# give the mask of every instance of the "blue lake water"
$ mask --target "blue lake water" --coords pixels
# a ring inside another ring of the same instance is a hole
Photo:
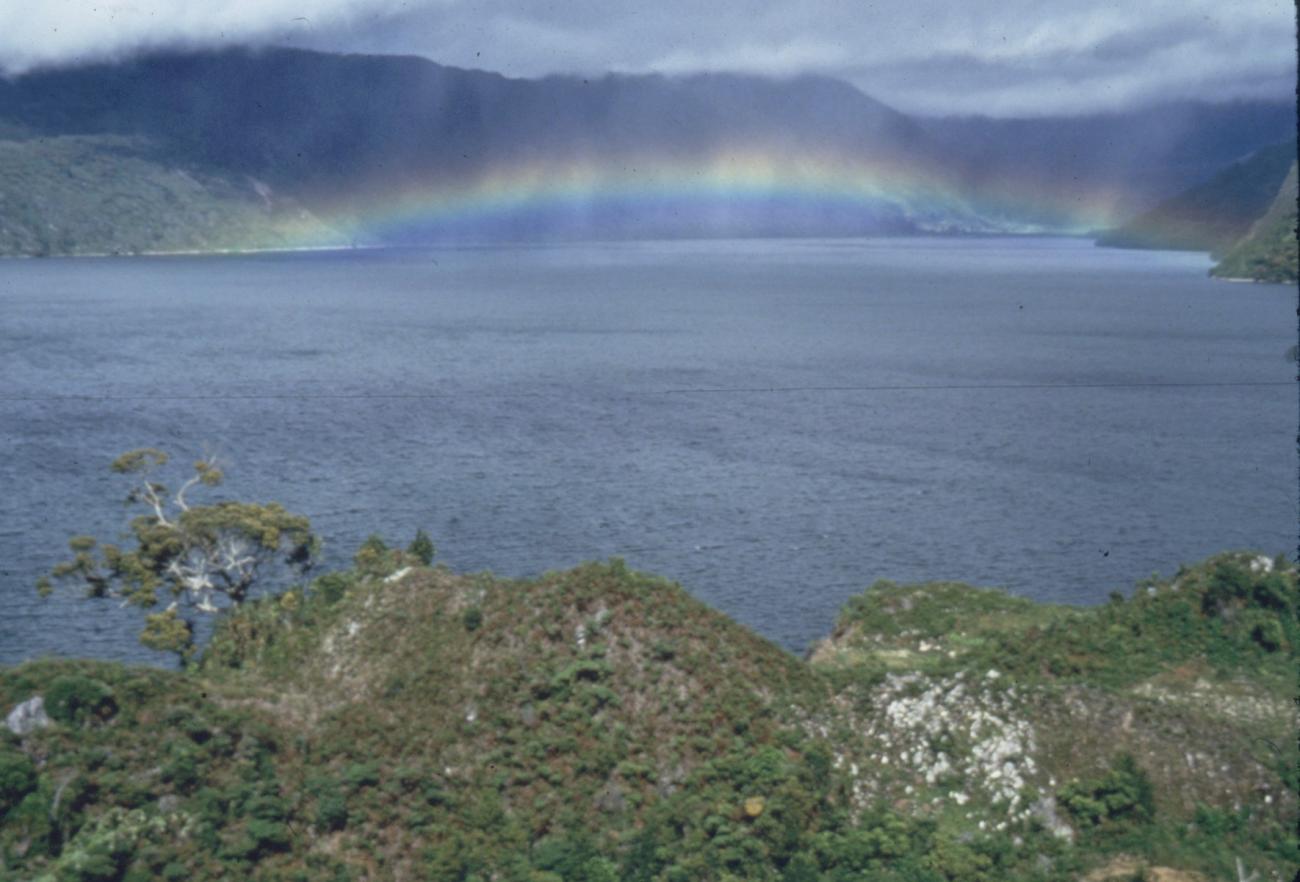
[[[1107,250],[1061,239],[882,239],[598,244],[208,257],[11,261],[0,264],[0,663],[57,653],[165,663],[137,645],[135,613],[65,595],[41,602],[32,588],[74,532],[113,537],[124,525],[123,485],[106,467],[121,450],[158,445],[187,461],[207,449],[227,463],[227,496],[280,502],[311,517],[326,543],[326,565],[341,564],[372,531],[404,543],[423,526],[450,567],[522,576],[613,555],[681,582],[695,595],[797,653],[830,630],[840,605],[875,580],[962,579],[1043,600],[1092,604],[1144,577],[1231,547],[1292,553],[1297,536],[1296,366],[1284,356],[1297,337],[1294,288],[1211,282],[1205,255]]]

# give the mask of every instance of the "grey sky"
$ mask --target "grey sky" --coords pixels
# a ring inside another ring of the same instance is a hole
[[[1167,98],[1288,97],[1295,86],[1295,11],[1291,0],[965,0],[783,0],[272,0],[0,0],[0,65],[11,72],[44,63],[117,54],[150,45],[250,42],[338,50],[419,54],[447,64],[488,69],[519,77],[563,73],[729,70],[782,75],[813,72],[846,78],[871,95],[907,111],[927,113],[1054,114],[1126,107]]]

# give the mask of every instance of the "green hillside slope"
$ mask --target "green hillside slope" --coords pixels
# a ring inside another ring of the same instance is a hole
[[[151,142],[140,137],[67,135],[55,137],[18,137],[0,141],[0,254],[41,256],[46,255],[105,254],[269,248],[339,241],[309,214],[291,202],[280,200],[268,187],[250,178],[197,169],[192,163],[175,163]]]
[[[1224,278],[1245,279],[1267,282],[1294,283],[1300,279],[1300,250],[1297,243],[1297,164],[1293,162],[1287,177],[1266,214],[1253,225],[1247,235],[1229,249],[1222,260],[1212,271],[1213,275]]]
[[[1297,579],[1289,563],[1248,555],[1223,555],[1098,609],[1047,606],[961,585],[876,586],[852,603],[809,663],[798,660],[659,579],[630,572],[615,560],[523,582],[421,567],[331,574],[303,591],[251,604],[223,620],[200,667],[184,673],[89,662],[42,661],[0,671],[0,713],[40,696],[52,720],[15,734],[0,727],[0,876],[25,880],[564,880],[880,880],[932,882],[1132,878],[1151,866],[1167,881],[1230,877],[1237,859],[1265,880],[1288,878],[1297,854],[1287,828],[1296,810],[1290,678],[1295,666]]]
[[[1098,246],[1205,251],[1221,253],[1247,233],[1253,222],[1267,211],[1296,156],[1296,142],[1292,140],[1261,149],[1249,157],[1226,168],[1208,180],[1160,204],[1121,227],[1103,234],[1097,241]]]

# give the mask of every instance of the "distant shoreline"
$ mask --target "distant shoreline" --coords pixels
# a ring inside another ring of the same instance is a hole
[[[104,259],[109,258],[202,256],[234,256],[259,254],[402,250],[454,247],[519,246],[539,246],[577,244],[611,244],[649,242],[760,241],[764,240],[785,241],[873,241],[893,239],[947,239],[958,240],[981,239],[1018,240],[1058,239],[1087,240],[1091,238],[1088,234],[1061,232],[971,232],[939,233],[919,231],[914,233],[846,236],[730,236],[708,237],[622,237],[602,239],[474,240],[463,240],[423,243],[400,243],[353,245],[331,245],[241,248],[189,249],[154,251],[90,252],[38,254],[0,253],[0,260],[30,260],[80,258]]]
[[[16,260],[77,259],[87,258],[100,259],[150,257],[209,256],[233,256],[261,254],[375,250],[386,246],[304,246],[275,248],[219,249],[197,249],[154,251],[64,253],[40,255],[30,254],[0,254],[0,259]]]

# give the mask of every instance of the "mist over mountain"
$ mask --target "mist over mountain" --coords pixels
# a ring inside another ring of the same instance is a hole
[[[1297,145],[1295,139],[1262,148],[1241,161],[1232,163],[1207,180],[1166,200],[1122,226],[1099,237],[1098,244],[1107,246],[1223,252],[1246,234],[1254,222],[1268,210],[1296,159]]]
[[[1223,259],[1211,272],[1218,277],[1295,284],[1300,278],[1300,243],[1297,239],[1299,189],[1297,162],[1293,159],[1286,177],[1264,215],[1254,222],[1245,235],[1228,250]]]
[[[1243,101],[1220,103],[1180,101],[1131,111],[1055,118],[1001,119],[974,116],[923,120],[926,132],[963,165],[969,184],[992,193],[1013,182],[1020,186],[1065,187],[1080,195],[1106,193],[1112,201],[1112,220],[1125,220],[1163,200],[1207,180],[1262,147],[1295,136],[1296,110],[1293,101]]]
[[[287,49],[164,51],[123,61],[36,71],[0,82],[0,129],[37,139],[110,136],[147,139],[153,163],[222,178],[247,199],[288,203],[316,237],[329,225],[362,242],[426,242],[446,239],[711,235],[847,235],[916,232],[1080,231],[1117,222],[1208,176],[1226,163],[1294,132],[1294,107],[1287,103],[1181,104],[1126,114],[1024,120],[912,119],[839,80],[810,76],[778,80],[746,75],[551,77],[529,80],[448,67],[418,57],[346,55]],[[96,190],[119,186],[110,170],[81,187],[88,204],[62,208],[66,214],[97,210]],[[0,180],[0,198],[17,199],[31,183]],[[66,244],[49,250],[88,250],[88,243]]]

